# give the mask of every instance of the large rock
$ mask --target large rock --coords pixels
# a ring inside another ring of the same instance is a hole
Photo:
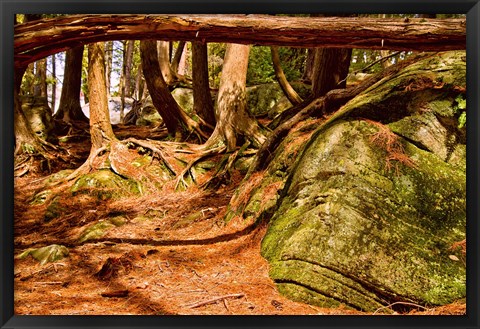
[[[349,113],[328,125],[321,126],[306,145],[289,175],[270,220],[270,225],[262,244],[262,254],[271,264],[270,274],[283,294],[293,299],[327,307],[342,305],[366,311],[372,311],[397,301],[410,302],[426,305],[442,305],[466,297],[466,279],[465,258],[461,251],[450,249],[455,242],[465,239],[466,209],[465,127],[458,121],[465,109],[461,103],[465,88],[465,54],[461,52],[447,52],[423,60],[406,68],[391,78],[382,80],[344,106],[340,111]],[[256,201],[252,198],[247,205],[246,209]]]

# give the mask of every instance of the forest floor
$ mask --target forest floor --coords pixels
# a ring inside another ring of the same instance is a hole
[[[76,198],[72,200],[61,221],[44,223],[43,218],[47,206],[30,204],[31,197],[42,188],[42,174],[15,178],[15,256],[30,247],[41,247],[54,243],[69,245],[69,256],[55,263],[40,264],[30,256],[24,259],[15,259],[15,288],[14,310],[17,315],[226,315],[320,315],[369,314],[344,308],[328,309],[292,301],[280,295],[268,274],[269,264],[260,256],[260,244],[266,230],[265,224],[255,227],[252,223],[233,221],[227,224],[223,221],[230,199],[242,178],[239,173],[234,173],[230,184],[215,191],[206,191],[192,186],[182,193],[167,187],[157,194],[100,203],[83,202]],[[90,240],[81,244],[75,243],[81,229],[119,209],[128,209],[129,216],[126,224],[109,230],[100,240]],[[430,309],[420,308],[408,314],[448,315],[465,313],[465,304],[453,304]],[[86,158],[90,148],[88,141],[78,140],[64,145],[71,154]],[[116,127],[117,136],[125,134],[141,139],[148,135],[149,127]],[[381,309],[374,314],[385,314]],[[54,172],[65,168],[52,168]]]

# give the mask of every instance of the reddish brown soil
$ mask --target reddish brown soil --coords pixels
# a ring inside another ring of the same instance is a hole
[[[15,255],[32,246],[40,247],[54,243],[69,245],[70,256],[58,262],[41,265],[30,257],[15,261],[15,314],[56,315],[160,315],[164,314],[239,315],[367,314],[342,308],[326,309],[292,301],[280,295],[268,274],[269,264],[260,256],[260,245],[266,226],[254,227],[250,223],[234,220],[227,224],[223,221],[230,199],[241,179],[240,174],[235,174],[231,183],[214,192],[191,187],[185,192],[172,192],[171,185],[161,193],[117,201],[94,202],[88,197],[72,199],[60,220],[44,223],[42,219],[46,207],[29,205],[29,199],[41,186],[40,176],[24,176],[15,180]],[[117,211],[127,213],[128,221],[125,225],[113,228],[100,240],[79,244],[75,242],[81,229]],[[453,304],[435,309],[420,309],[412,314],[465,314],[465,304]],[[66,145],[72,154],[88,155],[89,144],[79,142]],[[140,221],[139,216],[150,217]],[[384,314],[381,309],[375,314]]]

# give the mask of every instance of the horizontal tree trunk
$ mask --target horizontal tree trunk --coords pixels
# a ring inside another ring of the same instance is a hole
[[[350,17],[294,17],[263,15],[72,15],[68,16],[29,22],[15,26],[14,46],[16,67],[22,66],[39,59],[64,50],[87,43],[112,40],[143,39],[213,42],[285,46],[306,48],[323,47],[431,51],[466,49],[466,19],[384,18]]]

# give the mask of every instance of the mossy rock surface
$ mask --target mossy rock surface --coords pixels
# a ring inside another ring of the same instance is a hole
[[[53,244],[53,245],[35,249],[33,248],[28,249],[16,257],[19,259],[24,259],[30,255],[36,260],[40,262],[40,265],[44,265],[48,262],[55,262],[69,256],[69,250],[65,246]]]
[[[466,271],[462,252],[449,249],[453,243],[466,238],[466,183],[464,130],[457,128],[458,111],[454,110],[455,88],[446,85],[465,87],[465,66],[462,52],[449,52],[440,54],[409,66],[391,78],[382,80],[344,106],[341,110],[346,115],[319,128],[305,145],[295,164],[289,172],[262,244],[262,254],[270,263],[270,274],[283,294],[292,299],[326,307],[336,307],[341,304],[354,309],[373,311],[396,301],[410,302],[428,306],[447,304],[466,296]],[[403,150],[394,152],[374,139],[381,132],[395,139]],[[445,142],[450,135],[455,136],[455,148]],[[386,109],[399,112],[389,115],[385,114]],[[421,123],[416,126],[404,123],[416,121]]]
[[[139,182],[129,179],[123,178],[108,169],[103,169],[82,176],[76,180],[71,189],[72,195],[84,194],[88,194],[96,197],[101,200],[114,199],[124,197],[127,195],[136,195],[141,193],[142,188]]]

